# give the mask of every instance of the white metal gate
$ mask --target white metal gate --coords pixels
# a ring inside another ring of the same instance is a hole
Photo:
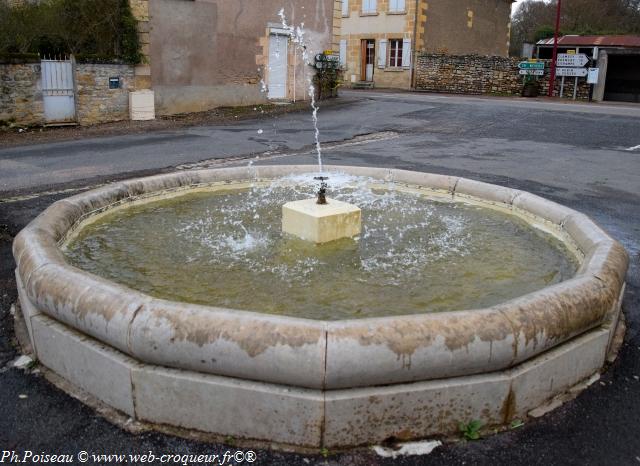
[[[76,121],[74,82],[73,75],[73,67],[71,59],[61,60],[41,59],[42,87],[43,95],[45,121],[50,124],[71,123]]]
[[[288,47],[289,35],[270,34],[269,51],[268,87],[268,99],[283,99],[287,97],[286,89],[287,87],[287,65]]]

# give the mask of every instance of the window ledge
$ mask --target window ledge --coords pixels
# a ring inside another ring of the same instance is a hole
[[[369,16],[377,16],[380,14],[377,12],[360,12],[360,16],[362,17]]]
[[[408,13],[405,11],[388,11],[387,14],[390,15],[405,15]]]
[[[409,70],[407,68],[399,67],[387,67],[383,70],[386,72],[401,72]]]

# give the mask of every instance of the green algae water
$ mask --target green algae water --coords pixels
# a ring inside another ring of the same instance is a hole
[[[493,305],[573,277],[578,265],[560,241],[513,216],[474,205],[434,199],[400,189],[391,184],[372,186],[365,179],[331,174],[329,197],[358,205],[362,210],[362,236],[317,246],[281,233],[281,207],[288,201],[312,197],[316,185],[311,176],[285,179],[267,186],[212,192],[197,192],[118,209],[83,227],[64,250],[70,263],[89,272],[159,298],[206,305],[309,318],[333,320],[471,309]]]

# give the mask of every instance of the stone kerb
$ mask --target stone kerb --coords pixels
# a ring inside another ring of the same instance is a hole
[[[326,167],[333,170],[426,188],[444,195],[465,200],[481,200],[516,213],[529,205],[537,219],[536,211],[573,239],[586,258],[575,278],[488,309],[340,322],[323,322],[162,301],[68,266],[58,246],[80,221],[114,206],[155,195],[219,183],[263,179],[316,170],[310,166],[269,166],[250,170],[242,168],[182,172],[117,183],[57,202],[40,215],[15,238],[14,253],[26,295],[39,311],[143,362],[209,374],[317,389],[332,389],[420,381],[488,372],[509,368],[604,323],[617,303],[629,261],[625,250],[584,215],[519,191],[455,177],[394,170],[357,167]]]

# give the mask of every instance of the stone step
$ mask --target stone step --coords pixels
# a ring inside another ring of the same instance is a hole
[[[374,82],[372,81],[360,81],[352,83],[352,88],[355,89],[373,89],[374,87]]]

